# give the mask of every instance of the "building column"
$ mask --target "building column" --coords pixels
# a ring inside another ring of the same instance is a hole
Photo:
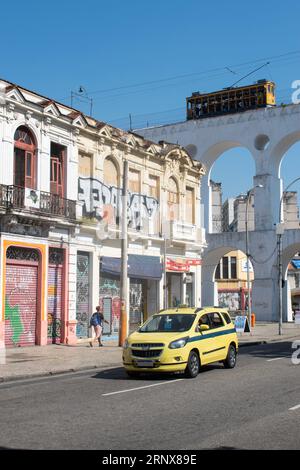
[[[91,255],[92,259],[92,266],[91,271],[92,275],[91,284],[91,291],[92,289],[91,295],[92,309],[93,313],[95,311],[95,307],[99,305],[99,297],[100,275],[100,248],[99,250],[97,246],[96,248]]]
[[[282,180],[279,178],[269,174],[263,174],[254,176],[254,184],[255,218],[255,230],[274,230],[274,225],[278,223],[280,217],[279,212],[280,208],[280,204]],[[256,187],[261,184],[264,187]]]

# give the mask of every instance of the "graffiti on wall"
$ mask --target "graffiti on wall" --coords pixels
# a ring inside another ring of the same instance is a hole
[[[137,325],[141,324],[143,321],[143,298],[142,281],[137,279],[130,279],[130,288],[129,295],[130,299],[129,314],[129,327],[130,331],[134,331]]]
[[[17,265],[7,265],[6,272],[5,318],[5,339],[6,345],[11,346],[30,344],[35,344],[37,304],[37,267],[33,266]]]
[[[228,309],[231,311],[241,310],[241,296],[240,292],[232,291],[228,291],[226,292],[218,292],[218,294],[219,306],[223,308],[223,307]]]
[[[10,322],[12,332],[11,339],[11,340],[13,344],[17,344],[19,342],[20,338],[23,333],[24,329],[21,318],[20,314],[20,310],[18,305],[11,307],[9,304],[8,298],[6,296],[5,309],[5,320]]]
[[[118,333],[119,329],[120,315],[121,304],[120,299],[120,280],[108,277],[103,277],[100,273],[100,279],[99,300],[100,298],[99,305],[103,311],[104,299],[111,299],[111,306],[110,319],[106,318],[111,324],[111,334]],[[104,332],[105,335],[105,329]]]
[[[61,338],[61,330],[62,300],[62,268],[55,266],[49,266],[48,277],[48,338],[48,342],[59,343]]]
[[[94,217],[100,221],[108,217],[113,219],[109,221],[115,224],[119,224],[122,213],[122,189],[113,186],[109,186],[98,180],[91,178],[84,178],[80,177],[78,180],[78,199],[84,203],[83,208],[83,217]],[[152,224],[158,216],[159,201],[152,197],[136,193],[128,192],[128,205],[127,214],[129,226],[134,229],[140,230],[152,221]]]
[[[76,329],[76,335],[79,337],[88,337],[89,317],[89,255],[86,253],[77,253],[77,299],[76,318],[77,322]]]

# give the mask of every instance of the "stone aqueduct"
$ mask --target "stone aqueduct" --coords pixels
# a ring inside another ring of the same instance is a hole
[[[300,105],[287,105],[273,108],[265,108],[227,116],[194,120],[163,126],[137,130],[138,133],[154,141],[162,140],[177,143],[187,148],[193,157],[205,164],[207,172],[202,182],[201,195],[204,211],[207,247],[203,254],[202,289],[202,304],[217,305],[217,294],[214,279],[215,269],[221,257],[231,250],[239,249],[245,252],[245,232],[236,232],[212,233],[210,173],[214,163],[223,152],[235,147],[243,147],[249,150],[255,163],[255,174],[253,178],[255,205],[255,230],[249,233],[249,249],[255,277],[252,298],[252,308],[259,320],[270,321],[277,321],[279,304],[278,259],[276,225],[279,221],[279,209],[283,186],[280,176],[280,167],[283,156],[293,144],[300,140]],[[282,237],[283,249],[283,272],[286,279],[288,263],[295,253],[300,251],[300,229],[286,229]],[[292,318],[288,303],[287,282],[283,290],[283,318],[289,322]],[[295,169],[295,178],[300,175],[300,170]]]

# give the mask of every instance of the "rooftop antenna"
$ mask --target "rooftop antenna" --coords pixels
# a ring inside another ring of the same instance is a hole
[[[230,88],[234,87],[235,85],[250,75],[254,73],[264,67],[270,64],[270,62],[266,62],[266,63],[262,65],[254,70],[248,73],[248,74],[241,78],[229,87]]]

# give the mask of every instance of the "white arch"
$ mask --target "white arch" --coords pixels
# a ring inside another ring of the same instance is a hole
[[[254,163],[256,170],[256,161],[251,150],[248,146],[239,141],[227,140],[229,141],[223,140],[209,147],[199,158],[204,164],[206,167],[207,172],[203,180],[201,188],[202,198],[204,204],[205,210],[204,219],[205,217],[205,227],[208,232],[212,234],[212,194],[210,182],[211,176],[211,172],[216,161],[226,152],[234,148],[238,148],[245,149],[250,155]],[[252,176],[255,177],[255,171]]]
[[[286,135],[276,144],[273,150],[270,155],[270,164],[274,172],[274,176],[280,177],[280,169],[283,158],[286,153],[296,142],[300,141],[300,128],[299,130]]]

